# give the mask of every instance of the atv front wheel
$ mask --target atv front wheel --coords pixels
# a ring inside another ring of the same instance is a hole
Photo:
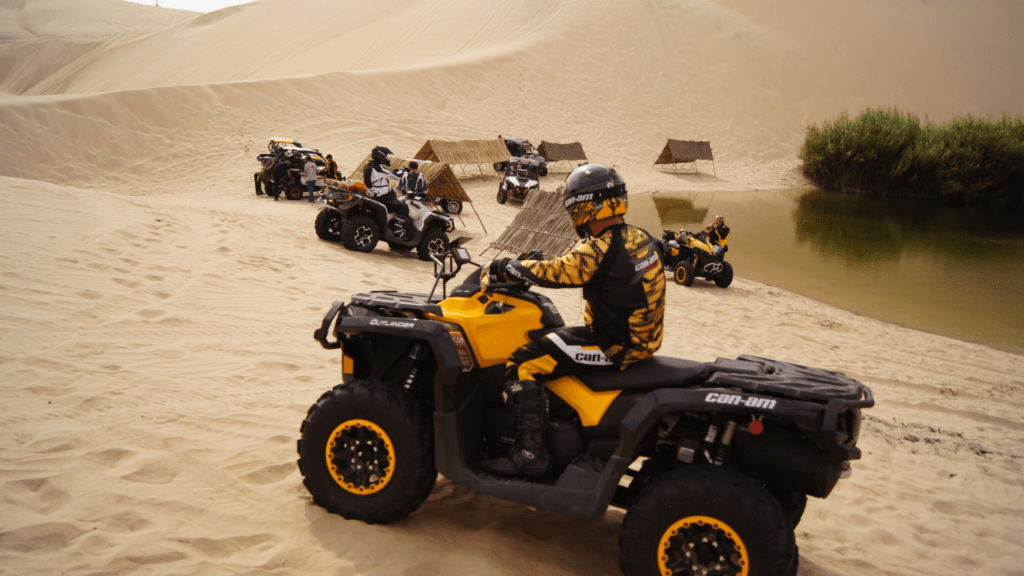
[[[319,212],[315,221],[315,230],[319,238],[331,242],[340,242],[342,239],[342,230],[344,221],[339,213],[333,210],[328,209],[324,209]]]
[[[435,229],[425,234],[417,248],[417,254],[420,260],[427,261],[431,261],[431,254],[439,259],[448,252],[449,244],[449,240],[444,232]]]
[[[500,204],[505,204],[508,198],[508,194],[504,188],[499,188],[497,195],[497,202]]]
[[[260,195],[263,193],[262,186],[259,173],[254,173],[254,177],[255,191],[256,195]]]
[[[314,502],[332,513],[371,524],[387,524],[403,519],[419,507],[432,491],[437,475],[434,460],[432,429],[425,413],[412,397],[400,390],[377,383],[356,381],[327,391],[310,409],[301,427],[298,443],[298,466]]]
[[[694,465],[677,469],[657,478],[639,494],[624,518],[620,535],[620,565],[625,576],[645,576],[655,574],[703,574],[757,576],[792,576],[797,572],[798,552],[792,527],[778,502],[760,483],[732,469],[715,466]]]
[[[546,166],[541,166],[538,170],[538,175],[542,177],[543,177],[547,176],[548,172],[548,170]]]
[[[720,273],[714,277],[713,281],[718,286],[722,288],[728,287],[731,283],[733,279],[733,269],[730,263],[726,262],[722,262],[722,269]]]
[[[493,167],[496,172],[504,172],[506,168],[508,163],[504,162],[498,162],[493,164]]]
[[[695,272],[692,264],[688,261],[681,261],[676,264],[673,275],[676,283],[685,286],[690,286],[693,284],[695,277]]]
[[[285,190],[286,199],[291,200],[298,200],[302,198],[303,192],[303,188],[296,184],[288,184]]]
[[[376,246],[379,240],[380,236],[378,225],[373,219],[368,216],[359,214],[348,218],[342,233],[342,242],[347,249],[354,251],[366,253],[371,252]]]

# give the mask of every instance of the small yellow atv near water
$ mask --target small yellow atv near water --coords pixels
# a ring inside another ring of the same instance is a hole
[[[472,261],[459,239],[451,243],[450,253],[434,258],[436,278],[432,294],[380,291],[352,295],[349,302],[336,301],[313,336],[326,348],[342,350],[342,382],[323,394],[308,410],[298,442],[298,466],[315,503],[346,518],[382,524],[400,521],[418,508],[431,492],[438,474],[480,493],[588,521],[601,521],[610,505],[626,510],[620,534],[620,565],[626,576],[685,575],[795,576],[799,559],[794,533],[809,497],[826,498],[862,452],[856,447],[863,409],[874,405],[870,388],[840,373],[751,356],[706,363],[657,355],[620,371],[604,371],[547,382],[548,448],[555,464],[549,476],[534,478],[495,477],[480,469],[480,461],[506,453],[516,436],[513,416],[501,397],[506,358],[517,348],[565,324],[551,300],[523,283],[498,283],[477,269],[446,298],[446,282]]]

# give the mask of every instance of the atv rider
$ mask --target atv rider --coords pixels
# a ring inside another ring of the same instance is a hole
[[[709,225],[703,232],[707,241],[713,248],[717,252],[727,251],[727,239],[730,229],[725,225],[723,216],[717,214],[712,225]]]
[[[406,234],[406,226],[409,214],[409,206],[399,198],[387,182],[390,180],[399,181],[400,177],[390,170],[390,163],[389,156],[394,154],[388,148],[381,146],[375,146],[371,153],[371,161],[363,168],[363,180],[368,194],[386,206],[389,212],[396,214],[394,222],[396,236],[403,238]]]
[[[398,187],[404,194],[412,193],[414,194],[424,192],[427,188],[427,184],[422,174],[416,171],[419,165],[416,161],[410,161],[407,169],[403,171]]]
[[[490,276],[507,281],[524,280],[543,287],[582,287],[586,302],[585,326],[560,328],[516,350],[506,362],[505,398],[516,418],[518,442],[504,457],[485,460],[480,465],[488,472],[499,475],[541,476],[550,472],[553,466],[546,447],[545,390],[542,382],[604,368],[622,369],[653,354],[661,346],[665,305],[665,279],[662,262],[652,238],[644,231],[624,223],[623,216],[627,209],[627,192],[625,182],[613,168],[597,164],[586,164],[574,169],[564,184],[564,204],[579,236],[587,240],[564,256],[550,260],[496,260],[489,265]]]

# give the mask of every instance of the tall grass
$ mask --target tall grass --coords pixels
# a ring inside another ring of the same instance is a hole
[[[997,121],[967,117],[942,125],[927,123],[923,125],[917,117],[897,110],[867,109],[853,120],[845,112],[822,126],[809,125],[801,153],[805,175],[819,187],[831,190],[886,195],[939,199],[964,203],[993,205],[1024,210],[1024,120],[1004,118]]]

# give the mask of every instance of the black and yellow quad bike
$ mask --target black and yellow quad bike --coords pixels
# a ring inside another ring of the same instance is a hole
[[[552,301],[523,283],[497,283],[484,274],[476,270],[447,297],[390,291],[355,294],[347,304],[336,300],[314,336],[325,349],[342,349],[342,383],[323,394],[307,412],[298,442],[298,466],[315,503],[345,518],[380,524],[400,521],[418,508],[431,492],[438,473],[477,492],[587,521],[601,521],[610,505],[627,510],[620,531],[620,565],[626,576],[677,574],[793,576],[799,563],[794,533],[809,496],[826,498],[861,453],[857,446],[862,410],[874,405],[870,388],[840,373],[750,356],[705,363],[663,356],[643,360],[622,371],[606,371],[548,381],[548,447],[555,465],[549,476],[534,478],[492,477],[478,466],[481,460],[505,453],[516,437],[513,417],[501,398],[506,358],[518,347],[564,324]],[[446,282],[472,261],[458,239],[444,257],[435,259],[435,277]]]
[[[683,230],[677,233],[670,230],[664,230],[662,237],[663,250],[662,257],[666,272],[674,278],[675,282],[684,286],[691,286],[696,277],[702,277],[723,288],[729,287],[733,279],[733,266],[724,260],[727,249],[723,246],[717,246],[707,239],[704,232],[692,233]]]

